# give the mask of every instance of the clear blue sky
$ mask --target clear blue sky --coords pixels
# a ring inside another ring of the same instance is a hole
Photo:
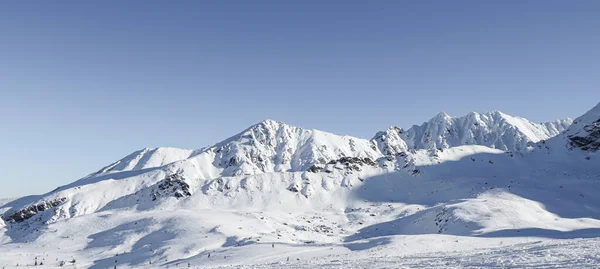
[[[2,127],[0,163],[0,197],[41,193],[75,180],[140,148],[166,146],[197,148],[222,140],[261,120],[268,118],[299,126],[366,138],[391,125],[406,127],[421,123],[441,111],[457,116],[473,111],[499,110],[538,121],[578,116],[600,101],[600,1],[21,1],[5,2],[0,5],[0,123]]]

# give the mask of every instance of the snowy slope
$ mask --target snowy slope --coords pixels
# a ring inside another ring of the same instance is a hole
[[[539,124],[531,122],[523,118],[510,116],[498,111],[483,113],[472,112],[465,116],[454,118],[442,112],[420,126],[416,125],[407,130],[403,130],[397,127],[393,127],[386,131],[394,133],[404,141],[409,149],[420,149],[445,148],[463,145],[482,145],[503,150],[517,151],[526,149],[528,144],[532,142],[537,142],[557,135],[563,131],[572,123],[571,119],[560,120],[553,122],[548,122]]]
[[[575,120],[573,124],[561,137],[566,137],[569,141],[569,145],[580,149],[584,151],[594,152],[600,150],[600,103],[585,114]]]
[[[80,180],[42,196],[26,197],[19,199],[0,208],[0,213],[4,213],[4,219],[48,224],[60,220],[96,212],[107,207],[120,207],[124,206],[153,207],[137,203],[148,199],[155,200],[161,196],[190,196],[197,191],[205,193],[214,188],[220,189],[229,185],[221,183],[224,177],[231,177],[278,172],[299,172],[314,169],[332,169],[338,159],[354,158],[371,163],[382,156],[370,141],[347,136],[340,136],[315,130],[306,130],[269,120],[265,120],[222,142],[205,149],[193,151],[170,148],[145,149],[134,153]],[[283,174],[283,178],[289,179],[287,185],[294,185],[294,177]],[[21,229],[23,233],[28,233],[30,229]],[[310,192],[306,188],[303,193]]]
[[[386,130],[379,132],[372,138],[373,143],[377,145],[377,147],[382,154],[388,156],[394,156],[400,153],[408,150],[408,146],[404,140],[400,136],[403,132],[401,128],[397,127],[391,127]]]
[[[195,151],[173,148],[146,148],[135,152],[118,161],[103,168],[92,175],[102,174],[110,172],[118,172],[147,169],[158,167],[174,162],[189,158]]]
[[[600,236],[600,199],[593,195],[600,190],[600,159],[595,157],[596,124],[600,119],[598,106],[576,120],[566,132],[551,138],[569,122],[538,125],[497,112],[481,114],[471,121],[438,115],[438,128],[432,122],[424,125],[427,132],[439,130],[440,126],[457,127],[458,133],[471,132],[476,145],[465,145],[462,135],[444,135],[430,147],[417,149],[403,137],[408,133],[392,127],[369,140],[298,128],[270,120],[259,123],[224,141],[199,150],[182,150],[170,148],[145,149],[134,153],[86,177],[46,194],[8,200],[0,205],[0,265],[33,264],[36,257],[47,266],[57,267],[59,262],[76,259],[78,268],[119,268],[152,266],[167,267],[256,265],[263,268],[328,266],[334,260],[333,268],[367,266],[359,257],[366,259],[374,253],[387,253],[380,260],[400,263],[399,252],[416,265],[440,265],[439,255],[449,256],[454,267],[461,267],[460,256],[485,250],[508,256],[539,242],[553,253],[568,252],[563,246],[598,243],[595,238]],[[581,265],[597,262],[598,251],[585,250],[589,258],[579,261]],[[573,146],[573,137],[581,137],[590,142],[582,146]],[[487,128],[461,128],[474,122]],[[502,151],[528,145],[528,151]],[[490,259],[486,254],[474,254],[473,259]],[[422,256],[431,257],[431,263],[418,263]],[[451,250],[460,250],[464,254],[447,254]],[[574,254],[556,262],[579,257]]]

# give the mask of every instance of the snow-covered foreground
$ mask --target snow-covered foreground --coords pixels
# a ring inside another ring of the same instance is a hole
[[[555,135],[572,122],[536,124],[500,113],[475,114],[455,120],[442,113],[424,125],[404,131],[396,127],[379,133],[371,140],[336,135],[314,130],[306,130],[272,121],[260,123],[225,141],[199,150],[161,148],[138,151],[77,181],[42,195],[0,200],[0,265],[9,268],[36,265],[45,268],[73,267],[82,268],[163,268],[218,267],[279,268],[462,268],[466,267],[533,268],[563,267],[570,268],[600,267],[600,154],[600,104],[578,119],[562,133]]]
[[[598,268],[600,264],[600,238],[564,239],[551,239],[540,237],[512,238],[482,238],[463,236],[439,235],[412,235],[410,236],[386,236],[345,244],[304,245],[260,243],[242,246],[230,246],[208,253],[196,258],[170,261],[157,261],[134,265],[123,264],[118,260],[127,259],[125,255],[113,256],[107,264],[100,266],[94,265],[81,256],[81,251],[73,256],[66,253],[70,247],[53,250],[43,247],[26,247],[9,250],[2,248],[2,261],[6,268],[15,268],[17,263],[21,266],[33,265],[36,257],[44,264],[37,268],[114,268],[112,264],[117,264],[117,268],[483,268]],[[59,260],[69,260],[76,259],[75,265],[68,264],[58,267]]]
[[[505,244],[510,238],[503,241],[493,240],[500,246],[469,249],[463,249],[465,245],[476,245],[482,243],[462,237],[427,236],[429,240],[424,240],[419,244],[435,244],[448,251],[426,251],[414,253],[415,242],[398,239],[381,238],[381,240],[398,240],[389,246],[375,248],[364,251],[359,251],[346,254],[335,254],[324,257],[239,266],[225,266],[220,268],[598,268],[600,264],[600,239],[542,240],[533,239],[528,242],[517,244]]]

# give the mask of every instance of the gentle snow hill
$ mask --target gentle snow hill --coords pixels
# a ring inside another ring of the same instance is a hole
[[[110,172],[119,172],[137,170],[159,167],[171,163],[189,158],[194,152],[193,150],[188,150],[164,147],[162,148],[146,148],[135,152],[118,161],[103,168],[92,175],[104,174]]]
[[[554,255],[565,250],[561,245],[583,248],[581,244],[599,244],[595,238],[600,237],[600,196],[600,159],[597,154],[600,105],[578,118],[564,133],[550,138],[569,122],[538,125],[497,112],[480,114],[472,119],[451,120],[441,114],[438,124],[426,124],[423,130],[432,132],[445,126],[456,127],[457,136],[445,134],[429,148],[416,149],[402,137],[407,133],[395,127],[379,133],[371,140],[304,129],[269,120],[259,123],[224,141],[199,150],[183,150],[171,148],[145,149],[134,153],[84,178],[46,194],[24,197],[0,203],[0,266],[32,265],[36,256],[48,267],[59,267],[59,262],[77,259],[77,268],[125,268],[152,267],[187,268],[188,263],[194,267],[244,266],[275,267],[302,266],[337,268],[363,266],[355,257],[370,257],[374,253],[386,253],[381,261],[401,262],[394,255],[409,255],[404,263],[440,265],[439,255],[451,256],[450,264],[459,268],[462,260],[446,251],[459,250],[463,253],[498,253],[507,257],[525,247],[531,250],[538,241]],[[600,251],[585,249],[587,259],[577,259],[572,255],[559,255],[555,263],[587,265],[600,261]],[[473,254],[473,260],[488,259],[486,255]],[[486,129],[465,128],[475,122]],[[418,257],[429,257],[431,262],[424,261]],[[473,140],[461,140],[472,135]]]
[[[387,137],[391,140],[386,147],[395,152],[408,149],[419,149],[446,148],[463,145],[481,145],[508,151],[516,151],[525,150],[529,144],[550,138],[557,135],[566,129],[572,123],[571,119],[560,120],[538,124],[523,118],[511,116],[498,111],[483,113],[471,112],[465,116],[454,118],[442,112],[420,126],[416,125],[407,130],[396,127],[392,127],[385,131]],[[374,139],[378,140],[384,133],[378,133]]]

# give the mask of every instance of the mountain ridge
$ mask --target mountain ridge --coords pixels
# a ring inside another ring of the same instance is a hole
[[[373,152],[367,157],[380,157],[384,155],[394,155],[412,149],[448,148],[454,146],[473,144],[494,147],[494,144],[485,143],[480,141],[475,141],[471,143],[462,142],[456,143],[448,143],[446,138],[442,137],[438,139],[440,143],[426,144],[413,142],[424,138],[417,138],[416,134],[422,131],[413,129],[425,128],[433,122],[440,121],[444,125],[446,120],[459,120],[471,117],[477,118],[483,116],[498,115],[503,118],[516,119],[530,123],[531,126],[516,128],[518,132],[508,134],[519,138],[520,143],[516,143],[515,146],[508,146],[500,142],[497,148],[504,150],[512,150],[517,151],[525,149],[528,143],[534,143],[555,136],[566,129],[574,121],[570,118],[540,123],[534,123],[520,117],[514,117],[496,110],[483,113],[471,112],[461,117],[452,117],[444,112],[439,113],[428,121],[421,125],[413,125],[408,131],[394,125],[383,131],[379,131],[370,140],[379,151],[381,156]],[[273,135],[272,131],[282,129],[286,132],[293,130],[327,136],[345,137],[349,140],[365,142],[365,139],[347,135],[341,135],[315,129],[300,128],[283,122],[270,119],[265,119],[222,141],[199,149],[182,149],[170,147],[145,148],[137,151],[118,161],[99,170],[99,172],[113,165],[110,171],[121,170],[117,167],[135,166],[140,159],[150,159],[155,162],[145,165],[152,167],[167,165],[169,161],[159,161],[159,159],[177,161],[186,159],[182,156],[192,157],[210,150],[217,150],[236,140],[252,138],[257,138],[258,132],[271,131],[270,135]],[[241,156],[235,156],[237,161],[241,161],[249,165],[246,169],[265,172],[262,168],[250,164]],[[168,157],[154,156],[155,151],[175,151],[179,153],[171,153]],[[527,128],[532,126],[542,133],[526,135]],[[323,158],[318,162],[322,164],[332,159],[330,153],[327,158]],[[251,172],[242,170],[234,171],[231,174]],[[266,171],[283,171],[282,168],[274,168]],[[309,167],[315,163],[308,165],[300,165],[303,169]],[[285,159],[290,156],[276,156]],[[500,128],[497,124],[491,127]],[[222,162],[221,166],[229,165]],[[510,127],[516,126],[509,123]],[[241,142],[236,146],[241,147]]]
[[[571,119],[558,120],[544,123],[534,123],[520,117],[514,117],[499,111],[492,111],[483,113],[471,112],[461,117],[451,117],[443,111],[421,125],[414,125],[407,130],[399,129],[399,136],[407,145],[408,149],[446,148],[461,145],[467,145],[471,144],[488,146],[507,151],[518,151],[526,149],[528,144],[537,142],[557,135],[568,127],[572,123]]]
[[[272,248],[288,245],[309,248],[323,245],[338,249],[352,249],[371,240],[395,240],[393,236],[428,235],[458,236],[469,243],[471,237],[499,236],[498,241],[515,236],[512,232],[536,228],[556,232],[600,230],[600,199],[593,195],[598,189],[595,179],[600,179],[596,146],[600,115],[600,104],[577,119],[574,124],[558,135],[536,142],[541,128],[562,128],[567,122],[545,125],[537,125],[499,112],[471,113],[458,120],[440,112],[424,128],[432,131],[447,127],[464,133],[491,130],[502,139],[473,141],[494,143],[468,144],[454,136],[443,137],[435,147],[411,148],[402,137],[408,132],[394,126],[378,133],[370,140],[297,127],[271,120],[262,121],[223,141],[197,150],[187,150],[163,147],[138,150],[86,177],[45,194],[8,200],[0,206],[0,251],[12,258],[23,252],[30,254],[41,251],[60,257],[67,251],[92,268],[144,266],[149,260],[165,265],[173,265],[172,261],[219,265],[227,264],[228,259],[205,260],[208,253],[221,252],[226,256],[235,255],[242,249],[259,250],[265,241]],[[518,150],[491,148],[498,140],[507,145],[526,145]],[[61,252],[49,247],[61,242]],[[522,235],[540,236],[533,230]],[[376,244],[366,249],[383,247]],[[530,128],[530,135],[521,128]]]

